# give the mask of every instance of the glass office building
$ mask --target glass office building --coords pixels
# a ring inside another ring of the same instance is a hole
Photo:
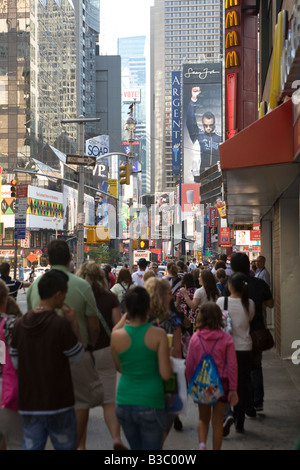
[[[45,144],[50,144],[65,153],[69,141],[77,142],[77,129],[75,124],[69,124],[62,128],[61,119],[73,119],[82,114],[88,117],[94,117],[96,113],[95,91],[96,79],[95,56],[99,30],[99,0],[17,0],[0,0],[0,164],[4,174],[10,174],[15,167],[24,168],[33,157],[37,158]]]

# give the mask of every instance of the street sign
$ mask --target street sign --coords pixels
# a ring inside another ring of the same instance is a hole
[[[66,158],[66,163],[69,164],[79,165],[90,166],[95,166],[96,164],[96,157],[85,156],[75,155],[67,155]]]
[[[133,258],[134,263],[137,263],[139,259],[144,258],[148,261],[150,260],[150,256],[151,252],[147,250],[134,250],[133,253]]]

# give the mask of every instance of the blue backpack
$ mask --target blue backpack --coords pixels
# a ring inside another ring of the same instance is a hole
[[[224,393],[224,392],[220,376],[216,365],[211,355],[218,340],[216,340],[211,350],[210,354],[207,353],[200,337],[199,338],[203,349],[205,353],[204,357],[200,361],[188,386],[188,392],[195,403],[209,405],[214,405]]]

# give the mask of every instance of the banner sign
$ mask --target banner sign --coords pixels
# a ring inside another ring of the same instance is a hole
[[[176,72],[172,72],[172,170],[173,174],[179,174],[180,176],[181,170],[181,112],[181,77],[179,71],[174,71]]]

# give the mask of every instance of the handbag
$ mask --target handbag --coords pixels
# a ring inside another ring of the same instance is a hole
[[[1,322],[0,327],[0,339],[3,343],[5,348],[5,361],[2,365],[2,385],[1,404],[1,408],[6,408],[17,411],[18,409],[18,374],[12,363],[8,349],[6,346],[3,330],[5,321],[7,317],[6,315]]]
[[[252,347],[253,351],[258,352],[262,352],[268,350],[270,350],[274,345],[274,340],[272,335],[269,329],[267,328],[261,328],[263,329],[252,330],[250,331],[250,335],[252,339]]]
[[[232,322],[231,318],[229,314],[228,307],[228,298],[226,295],[224,298],[224,304],[222,313],[223,323],[224,324],[223,331],[224,331],[230,334],[232,333]]]
[[[185,373],[185,360],[177,358],[171,357],[171,360],[173,369],[173,373],[168,381],[164,381],[165,403],[165,410],[169,413],[179,413],[186,414],[187,410],[188,401],[187,392],[187,387]]]

